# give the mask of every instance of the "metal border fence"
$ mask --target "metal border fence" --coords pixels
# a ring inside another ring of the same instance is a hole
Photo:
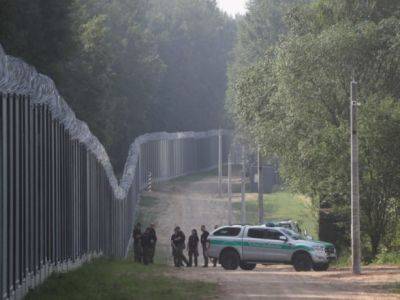
[[[102,145],[91,133],[86,124],[76,119],[74,114],[58,93],[52,81],[47,77],[38,73],[30,66],[18,59],[5,55],[0,44],[0,265],[0,290],[2,299],[21,299],[31,287],[38,285],[53,271],[67,271],[96,256],[126,257],[131,243],[131,233],[135,219],[136,208],[141,191],[147,186],[147,176],[150,171],[154,183],[193,173],[218,167],[218,136],[223,135],[223,160],[227,161],[230,132],[214,130],[209,132],[159,133],[147,134],[137,138],[131,146],[122,178],[118,183],[107,154]]]

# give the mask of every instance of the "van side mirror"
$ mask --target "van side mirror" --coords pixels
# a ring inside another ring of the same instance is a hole
[[[279,240],[286,242],[288,241],[288,238],[286,236],[282,235],[279,237]]]

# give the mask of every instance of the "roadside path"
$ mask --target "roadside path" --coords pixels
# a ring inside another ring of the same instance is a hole
[[[215,299],[354,299],[400,299],[400,295],[391,294],[384,286],[390,283],[400,282],[400,267],[370,267],[364,269],[364,274],[358,277],[350,274],[349,270],[343,269],[334,269],[327,272],[295,272],[291,266],[278,266],[259,266],[253,271],[225,271],[221,267],[172,269],[170,274],[184,279],[210,281],[218,283],[220,294],[216,295]],[[150,194],[160,199],[160,207],[156,222],[160,249],[164,249],[166,256],[170,257],[169,239],[175,226],[179,225],[188,237],[192,228],[196,228],[199,232],[202,224],[206,225],[208,229],[212,229],[214,225],[220,225],[227,224],[228,215],[227,200],[216,198],[216,178],[208,177],[197,182],[178,181],[165,185]],[[201,248],[199,260],[202,265]]]

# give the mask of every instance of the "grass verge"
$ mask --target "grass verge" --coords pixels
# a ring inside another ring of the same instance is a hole
[[[395,284],[394,285],[392,290],[395,294],[396,293],[400,294],[400,282],[399,282]]]
[[[400,294],[400,282],[394,282],[390,283],[380,286],[380,289],[382,289],[382,291],[391,293],[396,294]]]
[[[186,176],[181,176],[174,179],[168,181],[167,184],[172,185],[170,184],[179,183],[194,182],[199,181],[211,176],[217,176],[218,174],[218,169],[213,169],[211,170],[198,173],[191,174]]]
[[[264,194],[264,200],[265,220],[270,220],[291,219],[297,221],[302,229],[306,229],[314,238],[318,238],[318,219],[312,208],[310,199],[301,195],[298,195],[287,192],[275,192],[277,193]],[[247,222],[253,224],[258,224],[258,209],[257,194],[246,194],[246,212]],[[240,215],[241,205],[240,201],[233,203],[233,209],[238,216]]]
[[[362,265],[365,266],[371,265],[374,266],[380,266],[395,265],[399,266],[400,264],[400,254],[396,252],[382,252],[371,262],[362,261]],[[338,259],[333,265],[333,266],[338,267],[351,267],[351,254],[350,250],[347,249],[341,253]],[[397,287],[400,293],[400,282]]]
[[[27,294],[26,300],[48,300],[56,299],[63,300],[110,299],[114,300],[135,299],[208,299],[215,295],[216,289],[216,284],[210,283],[190,281],[169,277],[166,273],[169,267],[162,265],[156,265],[146,266],[129,261],[101,259],[98,259],[90,263],[85,264],[76,270],[66,273],[56,273],[52,275],[41,285]]]
[[[400,265],[400,253],[396,252],[383,252],[379,254],[373,262],[373,264],[382,265]]]
[[[141,199],[139,203],[139,209],[137,221],[141,223],[142,224],[142,228],[143,230],[152,223],[156,223],[157,217],[161,211],[162,212],[165,209],[168,204],[166,203],[162,203],[159,198],[146,194],[141,196]]]

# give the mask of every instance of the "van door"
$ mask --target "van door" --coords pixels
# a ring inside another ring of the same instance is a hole
[[[243,235],[243,239],[242,244],[243,253],[242,256],[244,261],[255,261],[259,262],[264,260],[261,256],[260,258],[260,253],[259,249],[263,242],[260,238],[262,234],[257,228],[251,228],[247,227]]]
[[[278,262],[282,262],[287,260],[287,254],[290,249],[290,245],[287,244],[287,242],[280,240],[280,236],[284,236],[282,233],[276,230],[260,228],[249,228],[243,241],[243,245],[244,259],[250,261]]]

